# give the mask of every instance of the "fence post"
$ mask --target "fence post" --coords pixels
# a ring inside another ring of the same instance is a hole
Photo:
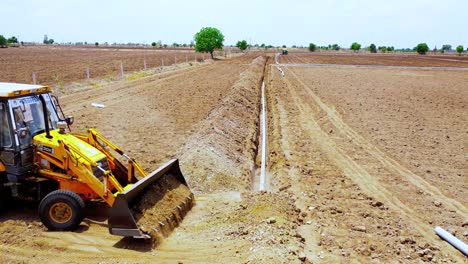
[[[36,84],[36,73],[34,72],[32,72],[32,78],[33,84]]]
[[[89,66],[87,66],[86,71],[86,77],[88,81],[90,78],[90,71]]]
[[[164,67],[164,58],[161,58],[161,66]]]
[[[121,60],[120,66],[120,70],[121,76],[123,79],[124,75],[123,62]]]
[[[144,59],[144,70],[147,70],[146,59]]]
[[[175,54],[174,57],[174,64],[177,64],[177,59]]]
[[[197,55],[195,53],[194,59],[196,63],[197,61]]]
[[[186,54],[185,59],[186,59],[185,62],[187,63],[188,62],[188,58]]]

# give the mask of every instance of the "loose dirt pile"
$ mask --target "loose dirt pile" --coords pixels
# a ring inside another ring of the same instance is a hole
[[[242,240],[249,242],[250,246],[246,263],[289,263],[300,262],[300,256],[303,249],[304,238],[297,231],[299,224],[300,226],[301,211],[295,207],[293,200],[288,195],[262,192],[263,193],[243,193],[241,197],[243,201],[232,211],[212,211],[217,217],[206,222],[216,228],[222,223],[230,223],[222,228],[224,235],[227,239]]]
[[[216,190],[245,190],[250,186],[251,174],[257,150],[257,142],[260,90],[264,67],[266,61],[265,57],[257,57],[250,65],[248,69],[241,74],[241,78],[234,84],[229,93],[218,106],[211,111],[206,119],[197,126],[197,133],[189,139],[187,144],[178,151],[184,173],[188,176],[188,180],[192,188],[197,191],[206,192]]]
[[[262,192],[262,193],[215,192],[215,193],[197,195],[197,204],[182,223],[175,231],[155,252],[155,257],[163,262],[168,256],[168,252],[172,253],[172,259],[178,259],[185,263],[217,263],[222,262],[229,263],[301,263],[305,257],[303,253],[304,239],[298,232],[302,213],[295,207],[293,202],[288,195]]]
[[[171,233],[173,229],[179,225],[188,211],[192,208],[193,202],[193,195],[188,187],[177,180],[175,176],[169,174],[161,177],[157,184],[150,186],[142,195],[141,199],[132,209],[138,226],[142,232],[151,236],[152,246],[157,247],[162,241],[163,237],[167,237]]]

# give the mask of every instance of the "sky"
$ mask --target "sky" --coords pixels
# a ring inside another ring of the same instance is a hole
[[[198,0],[185,1],[155,0],[135,0],[131,1],[115,0],[0,0],[0,12],[2,20],[0,24],[0,34],[6,37],[15,36],[21,41],[28,41],[42,42],[45,34],[57,42],[146,43],[161,41],[168,44],[177,43],[190,43],[196,33],[203,27],[216,27],[225,35],[225,45],[233,45],[239,40],[245,39],[251,44],[270,44],[274,46],[287,45],[307,46],[310,42],[320,46],[336,43],[343,47],[349,47],[352,42],[360,42],[364,47],[373,43],[379,46],[393,46],[397,48],[414,48],[418,43],[425,42],[432,48],[436,45],[439,49],[443,44],[450,44],[454,47],[460,44],[468,48],[468,31],[466,27],[468,16],[468,0],[394,0],[388,1],[372,0],[252,0],[248,1]]]

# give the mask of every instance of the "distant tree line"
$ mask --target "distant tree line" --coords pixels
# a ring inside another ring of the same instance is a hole
[[[422,55],[426,54],[429,50],[428,44],[424,43],[420,43],[412,49],[408,48],[399,49],[395,49],[395,47],[391,46],[377,46],[373,43],[364,49],[371,53],[375,53],[379,52],[383,53],[390,52],[416,52]],[[314,43],[310,43],[308,48],[310,52],[315,52],[317,49],[322,50],[339,50],[342,48],[337,44],[330,44],[327,46],[318,46]],[[445,43],[439,51],[435,46],[433,52],[439,52],[443,53],[448,52],[452,52],[452,46]],[[357,42],[353,42],[349,49],[355,52],[361,50],[361,44]],[[458,45],[455,50],[455,51],[461,55],[465,50],[463,45]],[[283,45],[283,48],[286,48],[286,45]],[[294,44],[292,47],[295,48]],[[468,48],[466,50],[468,53]]]
[[[371,53],[402,52],[416,52],[422,55],[426,54],[430,49],[426,43],[420,43],[413,48],[404,48],[396,49],[392,46],[377,46],[373,43],[363,49]],[[199,42],[206,42],[206,37],[215,38],[215,43],[206,43],[209,53],[212,54],[212,46],[214,45],[216,49],[222,49],[221,45],[224,39],[224,37],[220,31],[214,28],[210,28],[197,35]],[[170,45],[166,44],[163,44],[161,40],[151,43],[151,46],[157,48],[164,48],[171,47],[175,48],[184,47],[189,47],[204,52],[205,48],[201,48],[196,46],[197,38],[196,34],[194,41],[192,40],[189,44],[185,43],[179,43],[175,42]],[[286,49],[289,46],[285,45],[278,46],[268,45],[264,43],[251,45],[245,40],[241,40],[236,43],[235,47],[239,48],[242,51],[252,48],[252,47],[265,49],[280,48]],[[438,52],[443,53],[452,52],[456,52],[460,55],[465,52],[468,52],[468,47],[465,51],[464,45],[459,45],[453,50],[451,44],[444,44],[441,49],[434,48],[431,52]],[[313,43],[309,43],[308,49],[310,52],[314,52],[318,50],[331,50],[338,51],[342,48],[337,44],[331,44],[324,46],[320,46]],[[13,36],[9,38],[0,35],[0,48],[5,48],[9,46],[20,46],[17,37]],[[357,52],[361,50],[362,46],[359,42],[353,42],[349,48],[352,51]],[[148,44],[134,43],[114,43],[110,45],[146,46]],[[46,35],[44,35],[43,44],[53,44],[55,43],[54,39],[50,38]],[[68,42],[69,45],[93,45],[86,42],[76,42],[74,43]],[[308,48],[303,46],[292,45],[291,48]],[[107,46],[110,44],[105,41],[102,45]],[[99,47],[99,42],[95,42],[94,45]]]
[[[17,37],[13,36],[9,38],[7,38],[2,35],[0,35],[0,48],[6,48],[11,45],[14,45],[19,43]]]

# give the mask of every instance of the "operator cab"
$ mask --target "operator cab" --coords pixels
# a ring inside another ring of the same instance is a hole
[[[46,86],[10,83],[0,83],[0,158],[6,170],[10,181],[15,181],[26,176],[32,172],[34,168],[34,156],[32,142],[33,137],[49,130],[57,129],[57,125],[60,120],[57,112],[57,108],[53,98],[50,94],[50,88]],[[44,116],[48,117],[48,129]],[[46,107],[45,112],[42,102],[45,102]]]

